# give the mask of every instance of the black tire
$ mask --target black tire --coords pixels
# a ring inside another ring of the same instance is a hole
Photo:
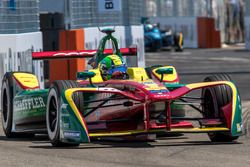
[[[221,107],[222,107],[229,103],[232,99],[232,91],[230,87],[225,85],[220,85],[220,86],[205,88],[202,90],[203,106],[203,113],[204,117],[209,118],[218,118],[222,120],[225,124],[225,117],[222,111],[220,111]],[[222,132],[209,132],[208,135],[211,141],[216,142],[230,142],[238,139],[238,136],[231,136],[230,133]],[[222,81],[232,81],[229,75],[225,74],[216,74],[218,75],[213,75],[205,78],[204,80],[205,82]]]
[[[2,115],[1,117],[2,121],[2,125],[4,133],[5,133],[6,137],[11,138],[29,138],[34,137],[35,134],[31,133],[18,133],[12,132],[13,118],[13,99],[15,95],[14,92],[14,86],[15,82],[13,79],[13,73],[11,72],[7,72],[4,76],[2,81],[1,96]]]
[[[182,52],[183,50],[183,42],[184,44],[183,39],[182,39],[181,43],[180,40],[180,33],[178,34],[174,34],[174,43],[175,51],[178,52]]]
[[[5,133],[6,137],[10,138],[16,136],[16,134],[12,132],[13,113],[13,78],[12,73],[8,72],[4,75],[2,82],[1,95],[2,117],[1,115],[2,122],[2,125],[4,133]]]
[[[59,113],[60,115],[59,109],[61,102],[61,95],[62,91],[69,88],[73,88],[80,87],[78,83],[74,81],[66,81],[62,80],[60,81],[56,81],[51,85],[48,96],[47,103],[46,119],[46,123],[48,134],[50,140],[52,145],[56,147],[67,146],[77,146],[80,144],[76,143],[71,143],[73,144],[68,143],[64,143],[60,141],[60,137],[59,117]],[[77,107],[80,111],[83,111],[83,96],[79,93],[74,93],[73,98],[74,101]]]

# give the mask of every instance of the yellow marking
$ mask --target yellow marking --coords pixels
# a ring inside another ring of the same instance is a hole
[[[233,122],[235,115],[236,109],[237,93],[237,89],[236,87],[232,82],[228,81],[219,81],[215,82],[205,82],[199,83],[189,84],[185,86],[190,89],[195,89],[207,86],[225,85],[228,85],[232,90],[233,99],[232,100],[232,118],[231,127],[233,126]]]
[[[18,82],[24,87],[30,89],[38,88],[39,87],[39,83],[37,77],[35,75],[27,73],[14,73],[13,75]]]
[[[229,129],[224,127],[207,127],[205,128],[175,128],[171,129],[171,132],[206,132],[221,131],[229,131]]]
[[[182,48],[183,35],[182,33],[178,34],[180,35],[179,44],[180,47]]]
[[[125,131],[115,132],[99,133],[89,133],[89,136],[92,137],[100,137],[115,136],[121,136],[132,135],[142,133],[146,133],[146,131],[144,130],[135,130],[133,131]]]
[[[172,66],[163,66],[165,67],[160,67],[153,70],[152,71],[155,76],[160,80],[161,79],[161,75],[157,73],[156,72],[157,69],[166,68],[172,68],[173,70],[173,74],[164,74],[163,77],[163,81],[170,81],[168,82],[175,81],[176,80],[178,75],[177,74],[176,69]]]
[[[94,77],[91,78],[91,79],[93,83],[98,83],[103,82],[103,80],[99,69],[92,69],[88,71],[93,72],[96,74]],[[87,80],[89,80],[88,78]]]
[[[134,135],[144,133],[149,133],[166,132],[195,132],[202,132],[207,133],[205,132],[222,131],[229,131],[229,129],[228,128],[218,127],[215,127],[211,128],[186,128],[178,129],[180,128],[172,129],[170,130],[172,131],[168,131],[165,129],[155,129],[146,131],[144,130],[139,130],[121,131],[113,132],[95,133],[89,133],[89,136],[92,137],[104,137],[121,136]]]
[[[67,100],[71,108],[77,117],[80,122],[82,126],[88,134],[88,129],[83,119],[82,118],[82,117],[78,111],[78,109],[75,104],[72,98],[72,94],[77,91],[82,90],[97,90],[97,88],[72,88],[65,91],[65,93],[66,100]]]
[[[128,73],[131,79],[139,82],[144,81],[149,79],[147,74],[144,68],[140,67],[132,67],[127,69],[127,73]]]
[[[150,81],[149,79],[149,83],[151,81],[152,83],[153,84],[148,84],[146,81],[145,86],[147,86],[146,90],[166,90],[166,87],[162,87],[157,84],[153,82],[152,81],[151,79]],[[143,83],[143,82],[142,81],[142,83]]]
[[[122,64],[122,62],[120,57],[116,55],[108,55],[110,56],[106,56],[108,57],[112,60],[115,66],[123,65]]]

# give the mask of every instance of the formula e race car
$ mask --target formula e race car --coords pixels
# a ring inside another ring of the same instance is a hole
[[[4,133],[8,137],[32,136],[39,133],[47,133],[50,140],[53,146],[60,146],[71,145],[76,146],[81,143],[88,142],[95,138],[104,138],[108,137],[126,139],[139,139],[152,140],[158,137],[163,133],[207,133],[211,141],[220,141],[227,142],[235,140],[243,133],[241,103],[237,88],[228,75],[224,74],[210,76],[204,79],[205,82],[189,84],[180,84],[178,75],[174,66],[162,66],[158,65],[151,67],[128,67],[126,72],[128,78],[104,80],[99,68],[84,71],[77,73],[77,80],[59,80],[52,83],[49,89],[40,89],[38,80],[36,76],[30,73],[22,72],[7,72],[2,81],[1,97],[2,111],[2,121]],[[33,60],[44,59],[84,58],[95,56],[95,60],[98,64],[106,55],[115,54],[119,56],[130,55],[136,55],[137,51],[136,48],[123,48],[119,49],[117,41],[112,35],[113,30],[109,29],[105,29],[101,31],[107,34],[101,41],[98,50],[43,52],[32,53]],[[114,49],[104,49],[106,42],[111,40],[113,44]]]
[[[156,25],[150,24],[144,24],[144,40],[145,50],[148,51],[157,51],[161,49],[167,49],[171,50],[173,47],[175,51],[179,51],[179,52],[183,51],[183,35],[181,32],[177,33],[173,33],[171,30],[165,31],[159,29]]]

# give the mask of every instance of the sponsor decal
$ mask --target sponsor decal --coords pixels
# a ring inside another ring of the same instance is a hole
[[[42,97],[34,97],[32,98],[22,99],[14,101],[15,112],[16,111],[31,110],[41,108],[47,107],[46,106]]]
[[[237,132],[241,132],[242,131],[242,127],[241,123],[237,123],[239,124],[236,124],[237,128]]]
[[[120,12],[121,10],[121,0],[98,0],[98,11],[101,12],[113,12],[111,11],[115,12],[113,11]]]
[[[156,93],[160,94],[164,93],[168,93],[168,91],[166,90],[150,90],[150,93],[154,93],[152,94]]]
[[[64,133],[64,137],[69,138],[80,138],[80,132],[78,131],[64,131],[63,135]]]

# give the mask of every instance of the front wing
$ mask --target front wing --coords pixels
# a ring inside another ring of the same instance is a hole
[[[224,81],[220,81],[216,82],[207,82],[201,83],[189,84],[170,92],[170,99],[165,99],[167,101],[171,101],[177,99],[194,90],[203,88],[207,87],[211,87],[221,85],[227,85],[231,88],[233,97],[231,103],[225,107],[224,107],[223,111],[226,117],[227,124],[225,128],[220,126],[216,127],[188,128],[181,128],[167,127],[167,124],[161,128],[148,128],[122,131],[116,130],[118,131],[93,132],[95,133],[89,132],[86,121],[82,113],[78,109],[75,104],[72,98],[72,94],[76,92],[82,92],[111,93],[118,94],[123,96],[130,100],[137,101],[143,104],[147,103],[146,99],[136,97],[132,94],[115,89],[111,88],[74,88],[66,90],[62,95],[62,102],[60,113],[60,140],[67,143],[68,142],[73,143],[71,142],[79,143],[90,142],[90,138],[95,137],[123,136],[145,134],[163,132],[180,132],[178,133],[190,132],[194,133],[199,132],[207,133],[208,132],[229,132],[231,136],[238,136],[242,135],[242,121],[241,104],[240,99],[237,88],[232,82]],[[163,99],[157,99],[162,101]]]

